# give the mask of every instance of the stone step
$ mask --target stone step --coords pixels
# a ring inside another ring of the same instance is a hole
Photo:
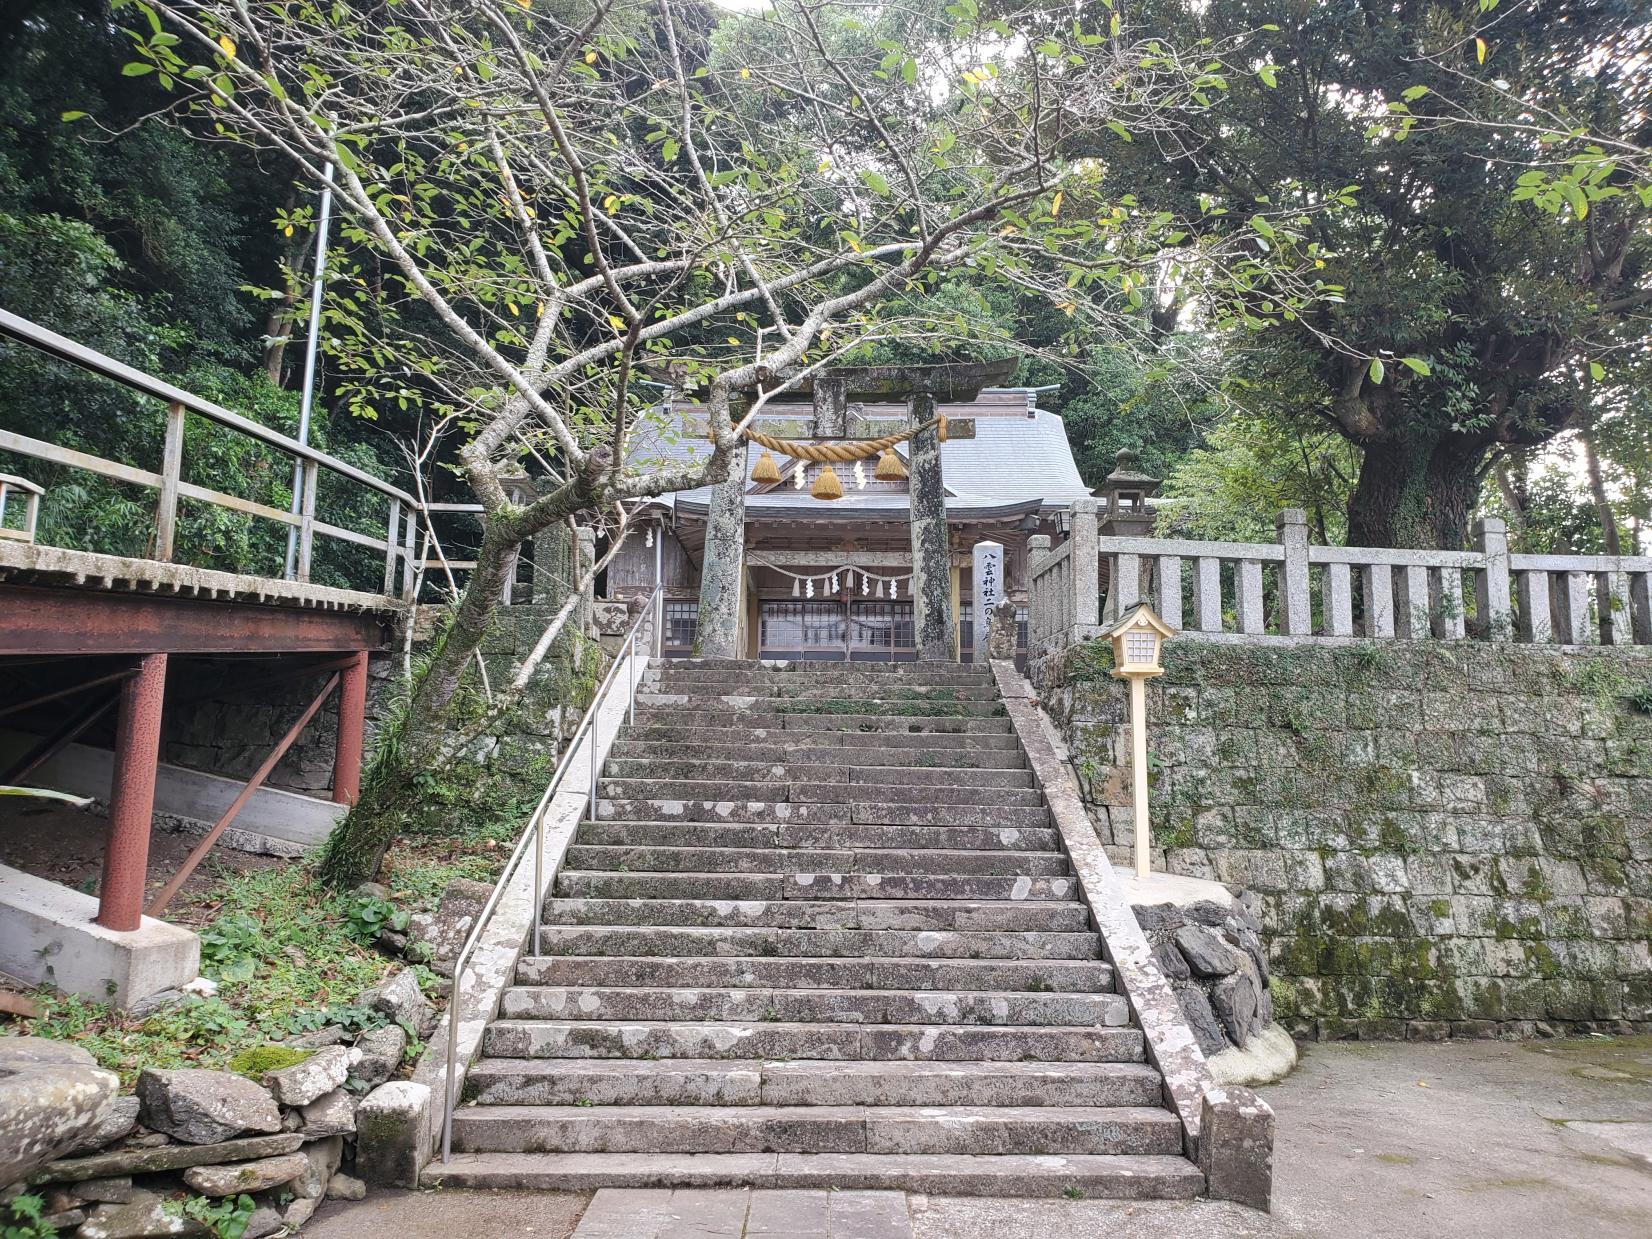
[[[944,767],[974,765],[981,768],[1027,768],[1014,734],[996,733],[882,733],[875,735],[853,731],[790,731],[756,728],[636,727],[624,728],[610,750],[610,758],[630,757],[679,759],[690,753],[695,758],[744,761],[809,761],[826,764],[841,763],[862,766],[928,764]]]
[[[1049,829],[1049,811],[1044,806],[955,805],[861,802],[839,803],[791,802],[766,800],[721,800],[717,801],[626,799],[600,798],[597,805],[598,821],[698,821],[771,824],[775,823],[957,826],[1023,829]]]
[[[823,679],[853,677],[991,680],[991,669],[984,665],[946,661],[871,661],[817,660],[732,660],[658,659],[651,663],[649,674],[694,676],[710,674],[778,678],[806,675]]]
[[[559,875],[555,894],[565,899],[644,902],[667,900],[693,900],[726,905],[731,900],[750,905],[796,903],[812,905],[807,911],[792,911],[788,916],[833,915],[832,903],[868,902],[873,904],[916,900],[967,905],[984,901],[1011,901],[1009,905],[1072,900],[1077,886],[1069,877],[950,874],[805,874],[658,872],[625,872],[570,870]],[[724,911],[732,919],[736,910],[725,907]]]
[[[984,930],[988,931],[1081,932],[1089,927],[1089,913],[1083,904],[1042,900],[1018,902],[948,899],[888,899],[817,901],[799,899],[761,900],[686,897],[609,898],[572,897],[549,900],[544,923],[551,925],[723,926],[832,929],[882,929],[952,931]]]
[[[823,763],[812,753],[805,760],[793,755],[789,761],[663,760],[609,759],[601,772],[605,780],[715,781],[725,784],[797,784],[850,786],[886,784],[1021,789],[1034,788],[1032,771],[1024,768],[997,769],[956,766],[893,766],[891,762],[868,766]]]
[[[751,728],[769,731],[841,731],[862,734],[898,733],[903,734],[1013,734],[1008,717],[923,714],[916,711],[854,714],[830,712],[758,713],[711,708],[688,708],[650,707],[638,704],[634,726],[638,731],[655,727],[688,728]]]
[[[933,931],[603,926],[547,926],[540,933],[540,950],[549,955],[679,956],[692,955],[822,957],[849,956],[920,959],[924,958],[1025,960],[1100,959],[1100,942],[1094,932],[1056,933],[984,931]]]
[[[928,874],[1068,877],[1067,857],[1058,852],[877,849],[772,849],[673,847],[613,847],[575,843],[567,849],[565,864],[569,869],[617,872],[656,871],[703,873],[881,875]]]
[[[1128,1003],[1119,994],[1059,994],[976,991],[959,992],[846,989],[720,989],[575,986],[567,987],[508,987],[501,997],[500,1018],[518,1020],[660,1022],[705,1021],[745,1023],[904,1025],[1123,1027],[1129,1020]]]
[[[637,846],[855,848],[877,848],[1056,851],[1060,846],[1056,830],[977,827],[783,824],[690,822],[586,822],[578,829],[577,842],[590,845]]]
[[[724,1107],[628,1106],[473,1106],[458,1111],[453,1122],[454,1147],[462,1151],[707,1153],[744,1151],[994,1155],[1170,1155],[1181,1151],[1180,1122],[1166,1110],[1146,1107],[979,1107],[746,1106]]]
[[[499,1019],[487,1026],[482,1052],[490,1058],[628,1058],[811,1059],[965,1061],[1143,1062],[1143,1034],[1133,1027],[1001,1026],[979,1025],[746,1022],[606,1021],[589,1020]]]
[[[889,782],[875,784],[786,782],[737,782],[713,780],[670,780],[654,778],[603,778],[599,781],[598,796],[616,800],[766,801],[780,803],[844,803],[857,801],[896,804],[1037,807],[1043,805],[1043,794],[1036,789],[962,785],[943,786]],[[885,779],[898,779],[898,773],[882,769]]]
[[[488,1105],[835,1106],[1159,1106],[1163,1084],[1157,1070],[1145,1063],[1093,1063],[808,1061],[786,1062],[663,1059],[658,1061],[481,1058],[467,1078],[467,1098]]]
[[[778,1189],[894,1190],[942,1195],[1035,1198],[1084,1197],[1098,1199],[1194,1199],[1204,1188],[1204,1177],[1193,1164],[1182,1156],[976,1156],[921,1154],[796,1154],[780,1153],[542,1154],[508,1153],[456,1154],[450,1162],[432,1161],[422,1173],[422,1186],[586,1191],[609,1187],[670,1188],[742,1186]]]
[[[886,702],[999,702],[998,688],[990,681],[912,682],[880,677],[863,680],[824,681],[821,677],[782,677],[725,685],[724,681],[714,684],[691,678],[685,683],[678,677],[667,677],[639,686],[638,704],[696,704],[722,702],[736,708],[774,709],[773,703],[855,700]]]
[[[875,958],[783,956],[721,957],[714,955],[583,956],[573,953],[522,957],[517,966],[515,982],[522,985],[687,986],[712,987],[852,988],[1104,993],[1114,990],[1111,966],[1095,958],[1027,960],[970,958]]]

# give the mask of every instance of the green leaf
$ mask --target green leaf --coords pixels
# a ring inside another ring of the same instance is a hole
[[[1269,221],[1261,215],[1251,217],[1250,224],[1254,230],[1263,237],[1271,239],[1275,237],[1276,231]]]
[[[890,191],[889,183],[883,175],[873,170],[867,169],[860,172],[860,179],[872,191],[880,195],[887,195]]]
[[[1125,142],[1129,142],[1133,141],[1132,136],[1127,128],[1117,119],[1106,121],[1106,127],[1113,132]]]
[[[1402,92],[1402,99],[1409,103],[1421,98],[1430,92],[1430,88],[1425,85],[1415,85]]]
[[[1571,207],[1578,221],[1586,218],[1588,211],[1588,205],[1587,198],[1579,187],[1570,181],[1563,180],[1556,182],[1556,188]]]
[[[71,110],[62,112],[60,117],[60,121],[66,123],[72,122],[86,117],[88,112]]]
[[[1592,377],[1595,381],[1600,381],[1604,379],[1606,375],[1606,371],[1603,365],[1597,361],[1590,360],[1589,365],[1589,370]]]
[[[133,77],[145,75],[155,71],[155,65],[144,62],[132,62],[125,65],[122,70],[122,76]]]
[[[674,138],[667,138],[661,148],[661,155],[664,161],[668,163],[675,161],[680,149],[680,143]]]
[[[1368,369],[1369,377],[1374,384],[1380,385],[1384,382],[1385,370],[1384,364],[1380,358],[1373,358]]]
[[[1401,359],[1403,364],[1419,375],[1426,376],[1431,375],[1431,367],[1424,359],[1413,357],[1406,357]]]
[[[1271,64],[1264,64],[1257,71],[1257,75],[1264,85],[1271,89],[1277,87],[1277,67]]]

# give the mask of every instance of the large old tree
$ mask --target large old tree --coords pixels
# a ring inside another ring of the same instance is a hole
[[[1652,43],[1644,7],[1621,0],[1528,0],[1487,4],[1434,0],[1240,0],[1208,5],[1169,0],[1136,8],[1135,18],[1179,42],[1266,25],[1266,74],[1234,79],[1221,106],[1191,121],[1201,140],[1195,157],[1164,159],[1159,151],[1110,137],[1098,148],[1116,179],[1154,205],[1183,212],[1206,204],[1205,232],[1253,231],[1267,245],[1269,228],[1250,219],[1268,205],[1347,199],[1348,210],[1316,215],[1311,230],[1330,255],[1327,271],[1348,290],[1345,303],[1324,305],[1250,348],[1243,364],[1258,410],[1331,427],[1361,449],[1363,460],[1348,506],[1348,539],[1366,545],[1461,547],[1484,477],[1504,454],[1546,442],[1587,419],[1589,379],[1626,385],[1641,381],[1652,297],[1648,190],[1632,156],[1650,144],[1652,77],[1645,68]]]
[[[806,377],[872,338],[952,330],[923,294],[944,273],[968,269],[1052,302],[1076,324],[1108,332],[1144,312],[1143,290],[1168,266],[1197,275],[1213,305],[1244,306],[1263,281],[1278,290],[1258,321],[1309,307],[1322,293],[1302,207],[1264,208],[1278,241],[1267,255],[1236,236],[1190,237],[1191,222],[1103,188],[1090,134],[1118,130],[1173,151],[1249,62],[1244,31],[1185,53],[1103,16],[1092,26],[1032,4],[979,13],[973,0],[905,8],[785,0],[764,14],[733,18],[689,0],[410,0],[392,4],[305,0],[284,4],[127,0],[137,75],[152,74],[175,94],[175,118],[203,136],[272,150],[318,185],[333,166],[345,240],[327,309],[327,343],[357,409],[416,406],[463,439],[454,464],[484,511],[482,543],[447,634],[411,698],[410,754],[422,762],[441,752],[442,724],[495,614],[521,544],[556,521],[596,519],[637,499],[726,479],[737,454],[742,393]],[[666,373],[704,393],[710,457],[693,465],[637,460],[628,439]],[[532,503],[513,503],[502,481],[528,459],[547,484]]]

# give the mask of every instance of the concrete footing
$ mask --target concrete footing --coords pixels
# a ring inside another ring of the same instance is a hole
[[[63,991],[127,1007],[146,996],[193,981],[199,972],[200,942],[195,932],[144,916],[137,930],[117,932],[97,923],[97,898],[9,867],[0,866],[0,971],[25,982],[51,985]]]

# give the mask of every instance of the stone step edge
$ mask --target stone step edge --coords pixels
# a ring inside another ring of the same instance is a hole
[[[478,1059],[471,1071],[492,1075],[554,1076],[566,1072],[601,1074],[729,1074],[774,1069],[784,1071],[800,1070],[834,1074],[887,1075],[892,1067],[897,1073],[917,1076],[956,1075],[999,1075],[1007,1078],[1077,1076],[1112,1078],[1159,1078],[1158,1070],[1147,1062],[1103,1061],[1056,1062],[1000,1060],[876,1060],[792,1059],[784,1061],[757,1059],[661,1059],[649,1060],[524,1058],[504,1056],[488,1056]]]
[[[780,1189],[845,1189],[900,1190],[952,1195],[1044,1198],[1080,1195],[1103,1199],[1192,1199],[1204,1191],[1204,1177],[1193,1163],[1180,1156],[1150,1155],[792,1154],[555,1154],[479,1153],[454,1155],[451,1162],[432,1161],[421,1174],[421,1186],[581,1190],[609,1187],[749,1187]]]

